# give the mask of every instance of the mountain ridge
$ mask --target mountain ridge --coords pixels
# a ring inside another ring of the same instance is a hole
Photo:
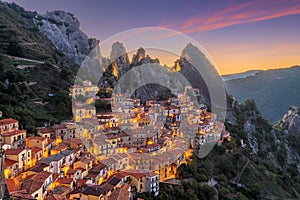
[[[292,67],[278,69],[261,71],[254,76],[249,76],[245,78],[240,79],[236,79],[225,81],[226,88],[229,94],[233,95],[238,101],[242,102],[248,99],[253,99],[256,101],[257,105],[264,117],[266,117],[269,121],[273,123],[281,119],[286,110],[292,105],[300,105],[300,88],[299,84],[300,80],[298,77],[300,77],[300,66],[290,66]]]

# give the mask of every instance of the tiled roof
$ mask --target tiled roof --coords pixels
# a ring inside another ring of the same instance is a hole
[[[59,178],[55,181],[60,184],[64,184],[69,185],[74,181],[73,178]]]
[[[38,132],[43,133],[49,133],[54,132],[53,128],[51,127],[43,127],[45,128],[41,128],[37,130]]]
[[[126,183],[124,184],[119,188],[115,189],[112,193],[108,198],[110,200],[120,200],[129,199],[129,195],[130,195],[129,189],[130,185]]]
[[[80,187],[85,184],[87,180],[85,179],[78,179],[77,181],[76,179],[77,185],[77,187]]]
[[[34,166],[28,169],[28,171],[31,171],[39,173],[40,172],[44,171],[44,168],[50,165],[47,164],[45,163],[39,163]]]
[[[31,194],[35,192],[40,189],[43,185],[46,179],[50,176],[51,176],[51,173],[44,171],[41,172],[36,174],[29,176],[24,180],[22,180],[21,189],[25,189],[29,194]]]
[[[74,169],[70,169],[67,171],[67,175],[73,175],[78,171],[82,171],[82,168],[78,168]]]
[[[8,119],[4,119],[0,120],[0,125],[5,125],[13,123],[17,123],[18,121],[14,119],[10,118],[6,118]]]
[[[19,134],[27,132],[24,130],[12,130],[14,131],[4,132],[6,133],[1,133],[1,134],[3,137],[16,135]]]
[[[100,161],[100,163],[102,163],[106,165],[112,165],[117,163],[118,161],[110,157],[111,158],[107,158],[105,159]]]
[[[67,126],[64,124],[57,124],[59,125],[54,125],[53,128],[55,130],[63,129],[67,129]]]
[[[4,163],[5,168],[7,168],[19,162],[9,159],[5,158]]]
[[[48,139],[46,137],[35,136],[27,138],[29,140],[35,140],[44,141]]]
[[[35,154],[43,150],[41,149],[43,148],[36,147],[32,147],[31,150],[33,154]]]
[[[138,179],[138,178],[147,177],[153,177],[158,175],[154,173],[155,172],[144,170],[125,170],[121,172],[124,174],[130,175],[132,176]]]
[[[33,197],[25,190],[21,190],[19,191],[11,192],[11,194],[10,192],[11,196],[16,198],[19,199],[35,200],[37,199]]]
[[[6,151],[5,149],[5,154],[8,155],[17,155],[21,153],[24,149],[7,149]]]
[[[10,193],[16,191],[17,188],[15,183],[14,179],[6,179],[6,184]]]

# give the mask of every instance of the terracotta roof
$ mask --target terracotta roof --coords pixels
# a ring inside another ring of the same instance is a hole
[[[52,127],[46,127],[42,128],[39,128],[37,131],[41,133],[49,133],[54,132],[54,131]]]
[[[86,164],[88,164],[93,160],[91,160],[87,158],[82,158],[79,160],[75,162],[82,162]]]
[[[28,169],[28,171],[31,171],[39,173],[40,172],[44,171],[44,168],[50,165],[47,164],[45,163],[39,163],[34,166]]]
[[[85,179],[78,179],[77,181],[76,179],[77,185],[77,187],[80,187],[85,184],[87,180]]]
[[[76,194],[81,193],[87,195],[98,196],[105,195],[108,191],[104,190],[102,186],[98,185],[89,185],[85,184],[80,188],[78,188],[70,192],[69,194]]]
[[[35,200],[37,199],[33,197],[25,190],[20,190],[18,191],[12,192],[10,193],[12,197],[14,197],[20,199]]]
[[[157,174],[151,171],[143,170],[125,170],[121,172],[124,174],[131,175],[135,177],[136,178],[148,177],[152,177],[157,176]]]
[[[58,182],[60,184],[64,184],[69,185],[74,181],[73,178],[59,178],[55,181]]]
[[[1,133],[1,134],[3,137],[16,135],[17,134],[25,133],[27,131],[23,130],[12,130],[14,131],[4,132],[6,133]]]
[[[48,144],[50,144],[54,142],[56,140],[54,139],[48,139]]]
[[[63,129],[67,129],[67,126],[64,124],[57,124],[59,125],[54,125],[53,128],[54,130]]]
[[[104,135],[109,139],[114,139],[122,137],[128,137],[129,135],[123,131],[121,132],[116,134],[112,133],[106,134]]]
[[[154,144],[150,144],[146,146],[147,149],[151,149],[156,147],[160,147],[160,145],[155,143]]]
[[[117,163],[118,161],[112,158],[107,158],[105,159],[100,161],[100,163],[102,163],[106,165],[112,165]]]
[[[111,200],[120,200],[129,199],[130,192],[129,191],[130,185],[126,183],[124,184],[119,188],[115,189],[109,197],[108,199]]]
[[[100,173],[100,169],[101,170],[107,167],[108,166],[104,164],[100,162],[100,163],[94,166],[92,166],[94,167],[90,169],[90,171],[95,170],[99,171]]]
[[[5,168],[7,168],[19,162],[9,159],[5,158],[4,163]]]
[[[6,179],[6,184],[10,193],[16,191],[17,188],[15,183],[14,180],[15,179]]]
[[[33,136],[26,139],[31,140],[35,140],[44,141],[48,139],[45,137],[35,136]]]
[[[120,127],[111,127],[106,129],[108,130],[106,131],[120,131],[121,130]]]
[[[49,200],[66,200],[67,199],[64,194],[66,194],[70,192],[71,190],[72,189],[68,186],[63,185],[60,185],[56,186],[53,190],[52,188],[51,192],[53,196],[53,198],[51,199],[50,197]],[[48,198],[46,199],[48,200]],[[61,196],[62,195],[64,196]]]
[[[22,180],[21,189],[25,189],[29,194],[31,194],[35,192],[40,189],[43,185],[45,181],[48,177],[52,175],[50,172],[42,171],[42,172],[35,174],[31,176],[29,176],[24,180]]]
[[[10,118],[6,118],[8,119],[4,119],[0,120],[0,125],[5,125],[13,123],[18,123],[18,121],[14,119]]]
[[[41,149],[43,148],[36,147],[32,147],[31,150],[33,154],[35,154],[43,150]]]
[[[77,171],[81,171],[83,170],[77,168],[75,169],[70,169],[67,171],[67,175],[74,175]]]
[[[5,149],[5,154],[8,155],[17,155],[21,153],[24,149],[7,149],[6,151]]]

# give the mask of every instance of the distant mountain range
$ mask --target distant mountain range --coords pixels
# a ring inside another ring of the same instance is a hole
[[[271,122],[279,121],[292,104],[296,106],[300,105],[300,66],[294,66],[289,68],[269,70],[264,71],[254,70],[243,73],[223,76],[223,80],[225,81],[227,90],[229,94],[233,95],[240,103],[248,99],[253,99],[256,101],[257,105],[263,116]]]
[[[251,76],[255,76],[258,73],[262,71],[263,70],[251,70],[244,72],[240,73],[225,75],[222,76],[223,81],[227,81],[237,79],[246,78]]]

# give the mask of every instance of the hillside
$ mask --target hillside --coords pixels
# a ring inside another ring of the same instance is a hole
[[[184,199],[188,200],[219,199],[233,199],[237,200],[256,199],[300,199],[300,169],[297,165],[300,160],[298,147],[294,141],[300,141],[300,134],[294,134],[286,135],[282,129],[272,129],[272,127],[267,121],[262,118],[253,101],[249,100],[244,103],[239,105],[235,103],[229,110],[225,128],[232,133],[233,140],[221,146],[216,145],[212,151],[205,158],[200,159],[193,155],[193,160],[189,166],[183,165],[179,168],[179,172],[176,178],[181,181],[182,185],[174,185],[160,184],[160,194],[157,198],[146,194],[140,196],[148,200],[152,200],[156,199],[163,200]],[[241,147],[241,138],[244,141],[245,147]],[[232,98],[228,100],[232,103]]]
[[[157,198],[147,194],[141,195],[146,199],[160,199],[164,200],[177,199],[195,200],[200,199],[300,199],[300,192],[299,143],[300,139],[299,130],[299,111],[295,109],[280,121],[283,123],[273,127],[263,118],[259,110],[270,120],[280,120],[290,105],[299,105],[299,67],[295,67],[288,69],[274,70],[259,72],[255,76],[227,81],[228,91],[240,100],[251,98],[255,99],[258,106],[251,99],[239,104],[228,96],[228,110],[226,124],[226,129],[232,134],[233,140],[220,146],[215,146],[207,157],[200,159],[194,156],[190,165],[182,165],[179,169],[177,178],[181,181],[183,185],[175,186],[160,184],[160,194]],[[34,18],[37,13],[26,11],[15,4],[0,3],[0,110],[4,112],[4,117],[12,117],[20,120],[21,127],[33,133],[36,126],[41,126],[48,122],[52,123],[71,118],[71,101],[68,88],[73,82],[78,66],[62,52],[56,48],[48,38],[41,33],[34,22]],[[117,57],[116,62],[108,67],[103,84],[112,84],[119,78],[112,73],[116,66],[120,76],[133,67],[146,63],[154,63],[159,65],[159,60],[148,57],[143,49],[139,49],[130,63],[124,47],[117,43],[112,51],[112,58],[119,54],[113,51],[120,49],[123,57]],[[189,45],[184,49],[182,57],[178,61],[183,75],[191,78],[193,86],[201,85],[203,80],[194,76],[191,66],[184,55],[189,55],[195,46]],[[211,65],[206,59],[201,59],[207,68]],[[241,139],[245,143],[245,147],[241,147]],[[149,93],[145,89],[144,93]]]
[[[68,87],[72,82],[78,68],[76,64],[65,56],[61,51],[57,50],[54,46],[38,29],[32,21],[36,13],[27,11],[15,4],[9,4],[0,2],[0,74],[0,110],[4,112],[4,117],[12,117],[20,120],[20,125],[25,128],[30,132],[33,132],[36,126],[40,126],[48,122],[54,123],[60,120],[71,118],[71,103],[68,92]]]
[[[300,105],[300,67],[296,66],[292,68],[272,70],[262,71],[258,73],[257,72],[255,76],[251,76],[244,78],[230,80],[225,82],[228,93],[234,96],[240,102],[244,101],[248,99],[253,99],[256,101],[258,108],[261,112],[263,116],[271,122],[275,122],[281,119],[281,118],[288,108],[292,105]]]

